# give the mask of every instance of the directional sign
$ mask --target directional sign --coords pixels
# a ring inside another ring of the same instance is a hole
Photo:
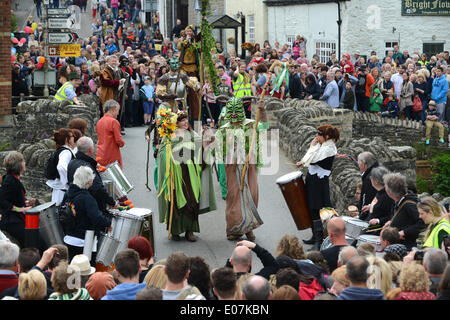
[[[69,9],[65,8],[48,8],[47,10],[47,14],[49,17],[52,16],[69,16],[72,14]]]
[[[74,43],[77,41],[78,37],[79,36],[75,33],[49,33],[48,36],[48,42],[51,44],[59,44],[70,43]]]
[[[64,29],[71,28],[71,26],[68,19],[66,18],[55,18],[52,17],[48,18],[48,27],[51,29]]]
[[[79,44],[61,44],[60,46],[59,44],[60,57],[77,57],[81,56],[81,45]]]
[[[60,54],[59,45],[54,45],[52,46],[48,46],[47,49],[47,55],[50,57],[56,57],[60,56]]]

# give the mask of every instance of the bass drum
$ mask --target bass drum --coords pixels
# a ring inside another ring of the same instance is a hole
[[[306,190],[303,180],[301,171],[295,171],[279,178],[276,182],[280,188],[292,216],[296,225],[298,230],[302,230],[310,228],[312,226],[312,222],[309,213]]]

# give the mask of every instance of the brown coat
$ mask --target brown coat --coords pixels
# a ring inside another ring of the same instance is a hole
[[[100,94],[100,98],[102,105],[107,101],[111,99],[113,99],[117,101],[118,95],[118,89],[120,82],[120,80],[115,76],[114,72],[111,68],[107,66],[102,71],[100,76],[101,86]]]

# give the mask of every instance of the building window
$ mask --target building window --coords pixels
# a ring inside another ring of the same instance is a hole
[[[294,43],[296,39],[296,35],[287,35],[286,38],[286,44],[291,48],[292,48],[293,44]]]
[[[323,63],[325,63],[329,61],[331,57],[331,54],[336,52],[336,42],[334,41],[316,41],[316,53],[319,57],[320,61],[318,62]]]
[[[247,16],[248,20],[248,30],[249,42],[255,43],[256,39],[255,32],[255,16],[253,15],[249,15]]]
[[[398,41],[388,41],[386,42],[385,43],[385,56],[387,56],[389,51],[393,51],[394,50],[394,46],[397,45],[398,45]]]
[[[423,43],[423,53],[427,54],[428,60],[433,56],[444,51],[444,43]]]

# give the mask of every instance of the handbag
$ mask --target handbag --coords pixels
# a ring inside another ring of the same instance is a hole
[[[414,112],[418,112],[422,111],[423,107],[422,103],[419,97],[415,97],[413,102],[413,106],[412,108]]]

